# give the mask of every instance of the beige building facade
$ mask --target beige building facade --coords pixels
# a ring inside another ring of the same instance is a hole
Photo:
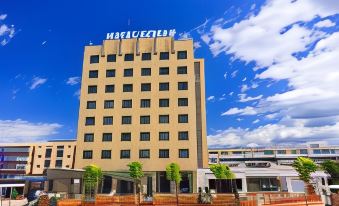
[[[82,78],[77,145],[75,168],[82,168],[91,164],[95,164],[101,167],[104,172],[123,172],[128,170],[127,164],[133,161],[140,161],[143,165],[143,170],[149,173],[148,188],[152,185],[152,191],[161,191],[166,166],[172,162],[178,163],[183,171],[187,172],[189,179],[189,191],[195,191],[197,169],[208,167],[208,158],[206,136],[204,64],[203,59],[194,59],[193,40],[175,40],[169,36],[161,38],[150,38],[111,40],[105,40],[101,46],[85,46]]]
[[[23,184],[26,186],[16,189],[21,193],[26,193],[32,189],[44,189],[44,182],[47,180],[46,175],[46,169],[51,168],[74,168],[74,162],[76,146],[76,140],[57,140],[55,141],[37,143],[0,143],[0,184]],[[4,188],[1,192],[6,196],[8,191]]]

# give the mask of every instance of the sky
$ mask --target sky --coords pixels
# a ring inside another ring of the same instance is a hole
[[[76,139],[76,134],[79,103],[79,94],[84,46],[91,44],[101,44],[108,32],[137,30],[176,29],[176,39],[193,38],[196,58],[205,58],[207,131],[209,147],[221,147],[262,146],[288,144],[300,144],[310,141],[322,140],[332,144],[339,144],[339,32],[339,3],[335,0],[236,0],[212,1],[208,0],[138,1],[81,1],[45,0],[36,1],[0,0],[0,142],[22,142],[43,141],[55,139]]]

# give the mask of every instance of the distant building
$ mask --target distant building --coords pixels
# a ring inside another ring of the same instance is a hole
[[[273,162],[279,165],[291,165],[296,158],[300,156],[304,157],[308,157],[312,159],[317,163],[320,163],[326,160],[339,160],[339,146],[328,145],[324,142],[310,142],[303,145],[292,145],[290,146],[286,145],[265,147],[241,148],[231,148],[209,149],[209,164],[220,163],[230,164],[239,163],[244,163],[247,161],[268,161]]]
[[[3,185],[20,184],[25,186],[21,187],[16,187],[17,191],[21,194],[27,194],[28,191],[32,189],[44,189],[44,182],[47,180],[46,175],[46,169],[51,168],[74,168],[74,155],[76,146],[75,144],[75,140],[55,140],[57,141],[52,141],[40,143],[0,143],[0,187]],[[5,188],[0,191],[8,196],[10,191]]]

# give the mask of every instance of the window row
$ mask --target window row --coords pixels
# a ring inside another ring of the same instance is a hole
[[[141,56],[141,60],[144,61],[148,61],[152,60],[152,53],[142,53]],[[116,62],[117,58],[117,55],[115,54],[108,54],[106,57],[106,61],[109,62]],[[187,59],[187,51],[177,51],[177,59]],[[170,56],[170,53],[168,52],[160,52],[159,59],[162,60],[169,60]],[[90,64],[99,63],[100,59],[100,56],[98,55],[91,55],[90,58]],[[124,55],[124,61],[134,61],[134,59],[135,55],[133,53],[129,53]]]
[[[152,72],[151,68],[141,68],[141,76],[151,76]],[[169,67],[160,67],[159,70],[159,75],[169,75],[170,70]],[[133,77],[133,68],[126,68],[128,69],[124,69],[123,77]],[[187,66],[178,66],[177,69],[177,74],[187,74]],[[89,78],[98,78],[99,75],[99,71],[97,70],[90,70],[89,73]],[[109,69],[107,70],[106,71],[106,77],[115,77],[116,75],[116,70],[114,69]]]
[[[169,122],[169,115],[159,115],[158,123],[163,124],[168,124]],[[178,117],[178,123],[188,123],[188,114],[179,114]],[[104,116],[103,119],[103,125],[113,125],[113,116]],[[144,116],[140,116],[140,124],[150,124],[150,115],[142,115]],[[121,124],[132,124],[132,116],[122,116],[121,119]],[[95,117],[86,117],[85,121],[85,125],[87,126],[91,125],[95,125]]]
[[[160,141],[169,141],[170,137],[170,132],[166,131],[163,131],[158,133],[158,137]],[[151,132],[140,132],[139,136],[139,140],[142,141],[150,141],[151,134],[149,133]],[[179,131],[178,134],[178,140],[187,140],[189,139],[189,135],[188,131]],[[121,133],[120,140],[123,141],[131,141],[132,137],[132,134],[129,132],[124,132],[126,133]],[[111,142],[113,137],[112,134],[113,133],[103,133],[102,136],[102,141],[105,142]],[[84,142],[94,142],[94,133],[87,133],[85,134],[84,135]]]
[[[150,158],[151,154],[150,153],[150,149],[140,149],[139,152],[139,158]],[[170,155],[169,150],[170,149],[159,149],[158,157],[161,158],[169,158]],[[101,153],[101,159],[111,159],[112,157],[112,151],[110,150],[102,150]],[[179,156],[178,154],[179,158],[189,158],[189,149],[180,149],[178,150]],[[129,150],[120,150],[120,159],[129,159],[131,155],[131,151]],[[93,151],[91,150],[84,150],[83,153],[83,159],[93,159]]]
[[[151,83],[142,83],[140,87],[140,91],[144,92],[149,91],[151,91]],[[163,83],[159,83],[159,91],[169,91],[169,82],[161,82]],[[109,85],[105,85],[105,93],[114,93],[115,91],[115,85],[113,84]],[[188,82],[178,82],[178,90],[188,90]],[[123,92],[133,92],[133,84],[123,84]],[[98,93],[97,92],[97,85],[89,85],[88,88],[88,94]]]
[[[140,102],[140,108],[150,108],[151,106],[151,99],[141,99]],[[188,98],[178,98],[178,99],[177,103],[178,107],[184,107],[188,106]],[[169,107],[170,105],[170,100],[166,98],[162,99],[159,99],[159,107]],[[109,109],[114,108],[114,100],[105,100],[104,103],[104,109]],[[132,100],[122,100],[122,108],[132,108]],[[96,101],[87,101],[86,108],[89,109],[96,109]]]

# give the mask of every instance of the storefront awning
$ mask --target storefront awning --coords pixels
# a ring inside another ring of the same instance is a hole
[[[0,188],[4,188],[17,187],[23,187],[26,185],[24,184],[0,184]]]

